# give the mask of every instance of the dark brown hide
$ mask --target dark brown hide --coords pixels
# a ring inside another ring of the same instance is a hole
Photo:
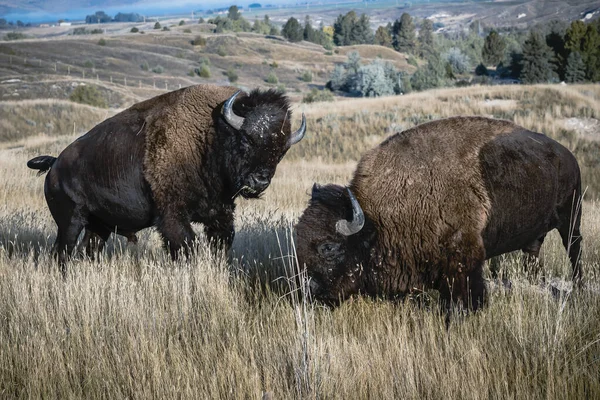
[[[137,104],[99,124],[67,147],[54,161],[48,156],[37,157],[27,164],[32,168],[44,171],[51,167],[45,182],[45,194],[51,212],[58,226],[57,245],[61,266],[74,248],[79,232],[85,227],[105,241],[112,232],[124,232],[131,237],[139,230],[156,225],[174,259],[181,248],[186,250],[195,237],[191,222],[201,222],[210,240],[228,247],[233,239],[234,200],[239,195],[250,198],[257,197],[267,188],[279,162],[291,145],[303,137],[290,129],[291,114],[287,98],[276,91],[256,91],[232,97],[238,89],[211,85],[197,85],[162,95]],[[234,121],[224,117],[224,103],[230,98]]]
[[[476,309],[486,296],[482,275],[482,265],[486,258],[521,249],[530,253],[539,247],[548,231],[558,228],[573,265],[574,277],[581,278],[579,259],[580,243],[580,175],[577,161],[567,149],[544,135],[529,131],[508,121],[474,117],[457,117],[427,123],[394,135],[362,157],[349,187],[362,208],[366,220],[363,230],[347,237],[336,231],[336,220],[351,219],[352,211],[347,190],[335,185],[314,188],[310,203],[296,226],[298,260],[307,267],[314,295],[328,301],[358,293],[387,297],[401,296],[416,290],[434,288],[440,290],[443,300],[469,302]]]

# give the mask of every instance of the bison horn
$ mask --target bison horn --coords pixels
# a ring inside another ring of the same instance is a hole
[[[365,221],[365,217],[360,205],[355,197],[348,187],[348,192],[352,206],[353,216],[351,222],[344,219],[338,220],[336,223],[336,231],[341,234],[345,236],[349,236],[357,233],[363,228]]]
[[[237,130],[241,129],[244,122],[245,118],[239,116],[234,113],[232,109],[233,104],[235,99],[241,91],[237,91],[225,102],[222,110],[222,114],[227,122],[229,124]]]
[[[288,141],[288,147],[290,147],[295,144],[302,140],[305,134],[306,130],[306,121],[304,113],[302,113],[302,119],[300,128],[293,133],[290,137]]]

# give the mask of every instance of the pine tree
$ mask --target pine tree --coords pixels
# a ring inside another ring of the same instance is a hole
[[[374,40],[373,34],[370,28],[370,23],[369,18],[366,14],[362,14],[360,17],[352,27],[350,40],[351,44],[373,44]]]
[[[523,45],[523,52],[522,69],[520,79],[526,83],[541,83],[551,81],[557,77],[552,68],[551,62],[553,58],[552,50],[546,44],[545,40],[539,32],[531,31],[527,39]]]
[[[554,68],[561,80],[565,80],[565,72],[569,51],[565,46],[565,37],[568,26],[566,22],[558,20],[552,20],[548,26],[548,32],[546,35],[546,43],[553,51],[555,55]]]
[[[228,12],[228,18],[232,20],[237,20],[241,18],[241,14],[237,6],[233,5],[229,7]]]
[[[304,40],[311,42],[315,42],[316,36],[315,30],[314,29],[311,24],[310,17],[307,15],[305,18],[305,23],[304,30],[303,34]]]
[[[482,51],[482,58],[483,62],[487,65],[493,65],[495,66],[499,63],[504,59],[504,53],[506,46],[506,44],[502,37],[495,31],[491,31],[485,39],[484,45]]]
[[[354,25],[358,22],[358,17],[354,11],[351,11],[344,15],[340,14],[334,23],[334,43],[339,46],[345,46],[353,44],[351,41],[352,32]]]
[[[386,27],[382,26],[379,26],[375,34],[375,43],[379,45],[387,47],[391,47],[392,45],[392,38],[389,31]]]
[[[423,20],[419,34],[418,40],[419,44],[419,52],[421,57],[425,57],[433,51],[434,44],[433,29],[433,22],[427,18]]]
[[[395,21],[393,25],[393,46],[396,51],[414,54],[416,42],[415,37],[415,26],[411,16],[407,13],[403,13],[400,19]]]
[[[304,31],[297,19],[290,17],[282,29],[282,35],[291,42],[297,42],[303,40],[304,35]]]
[[[585,64],[581,55],[578,51],[570,53],[567,59],[566,69],[565,76],[565,80],[570,83],[581,82],[585,80],[586,72]]]

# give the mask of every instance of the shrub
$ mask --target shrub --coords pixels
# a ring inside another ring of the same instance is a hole
[[[314,87],[311,91],[304,96],[302,102],[306,103],[321,102],[334,101],[334,96],[332,92],[328,90],[319,90]]]
[[[187,28],[182,31],[185,33],[192,33],[191,29]]]
[[[199,24],[205,23],[205,21],[203,17],[200,17],[198,21]]]
[[[195,77],[196,75],[196,73],[194,69],[190,69],[187,74],[187,75],[191,77]]]
[[[164,31],[170,31],[170,29],[166,26],[165,26],[161,29]]]
[[[223,57],[227,55],[227,52],[224,46],[223,45],[219,45],[217,49],[217,53],[218,55]]]
[[[136,27],[132,27],[130,31],[132,33],[138,33],[139,31],[140,30]]]
[[[105,46],[107,43],[105,39],[103,38],[98,41],[98,45],[103,46]]]
[[[93,61],[89,60],[87,60],[86,62],[85,60],[84,67],[87,68],[94,68],[95,65]]]
[[[85,27],[79,27],[74,29],[72,34],[75,35],[80,35],[89,34],[89,30],[88,32]]]
[[[275,73],[274,71],[270,71],[266,79],[266,82],[272,84],[278,84],[279,82],[278,78]]]
[[[158,65],[153,68],[152,67],[152,72],[159,74],[163,73],[164,72],[164,68],[162,66]]]
[[[18,40],[23,39],[27,37],[26,35],[20,32],[10,32],[5,35],[4,40],[9,41],[14,40]]]
[[[238,80],[238,76],[234,69],[230,68],[229,68],[226,73],[226,74],[228,78],[229,82],[233,83],[237,81]]]
[[[149,65],[147,61],[143,61],[143,62],[140,66],[140,68],[144,71],[149,71],[150,69]]]
[[[210,69],[208,65],[204,64],[203,64],[200,66],[201,67],[196,69],[197,73],[200,77],[207,78],[209,78],[211,75]]]
[[[103,29],[93,29],[91,32],[91,34],[102,34],[104,32]]]
[[[470,67],[470,61],[467,55],[466,55],[459,49],[455,47],[452,47],[442,54],[442,59],[446,61],[451,67],[452,71],[457,73],[462,74],[468,71]]]
[[[71,101],[83,104],[86,104],[97,107],[106,108],[108,107],[107,103],[105,99],[99,90],[95,86],[91,85],[80,85],[71,93],[70,98]]]
[[[161,24],[157,21],[154,26],[154,29],[161,29]]]
[[[203,37],[199,35],[195,37],[190,43],[195,46],[202,46],[206,45],[206,39]]]
[[[181,26],[185,25],[185,21],[183,20],[182,19],[179,23],[179,26]]]
[[[486,76],[488,75],[488,71],[486,67],[481,62],[475,69],[475,74],[478,76]]]
[[[311,71],[304,71],[301,76],[301,80],[305,82],[312,82],[312,80],[313,76]]]
[[[279,64],[275,61],[273,61],[270,65],[271,68],[278,68]]]
[[[286,86],[282,83],[281,83],[277,85],[276,90],[282,93],[285,93],[286,91]]]

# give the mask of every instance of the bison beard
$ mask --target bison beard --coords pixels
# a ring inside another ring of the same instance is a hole
[[[314,186],[310,203],[296,226],[298,262],[307,268],[313,295],[329,303],[359,293],[373,296],[394,297],[429,288],[438,289],[445,304],[460,303],[478,309],[486,299],[486,289],[482,274],[483,260],[519,249],[536,258],[547,231],[558,229],[572,264],[574,279],[581,283],[580,253],[581,183],[578,162],[567,149],[544,135],[529,131],[508,121],[474,117],[456,117],[424,124],[395,135],[362,156],[348,189],[337,185]]]
[[[235,200],[237,196],[258,197],[269,185],[278,163],[290,147],[302,139],[306,129],[304,114],[299,130],[291,132],[291,114],[287,98],[274,90],[263,91],[255,90],[248,94],[241,94],[236,88],[207,85],[197,85],[162,95],[137,104],[99,124],[67,147],[58,157],[40,156],[29,161],[28,166],[41,172],[49,171],[45,181],[45,197],[58,229],[55,246],[63,272],[66,259],[74,250],[79,233],[85,228],[86,232],[82,246],[87,245],[90,255],[93,241],[98,237],[100,249],[112,231],[124,235],[131,241],[136,241],[135,232],[151,226],[157,227],[172,257],[176,258],[181,249],[188,253],[195,236],[190,222],[202,222],[209,242],[228,248],[233,241]]]

